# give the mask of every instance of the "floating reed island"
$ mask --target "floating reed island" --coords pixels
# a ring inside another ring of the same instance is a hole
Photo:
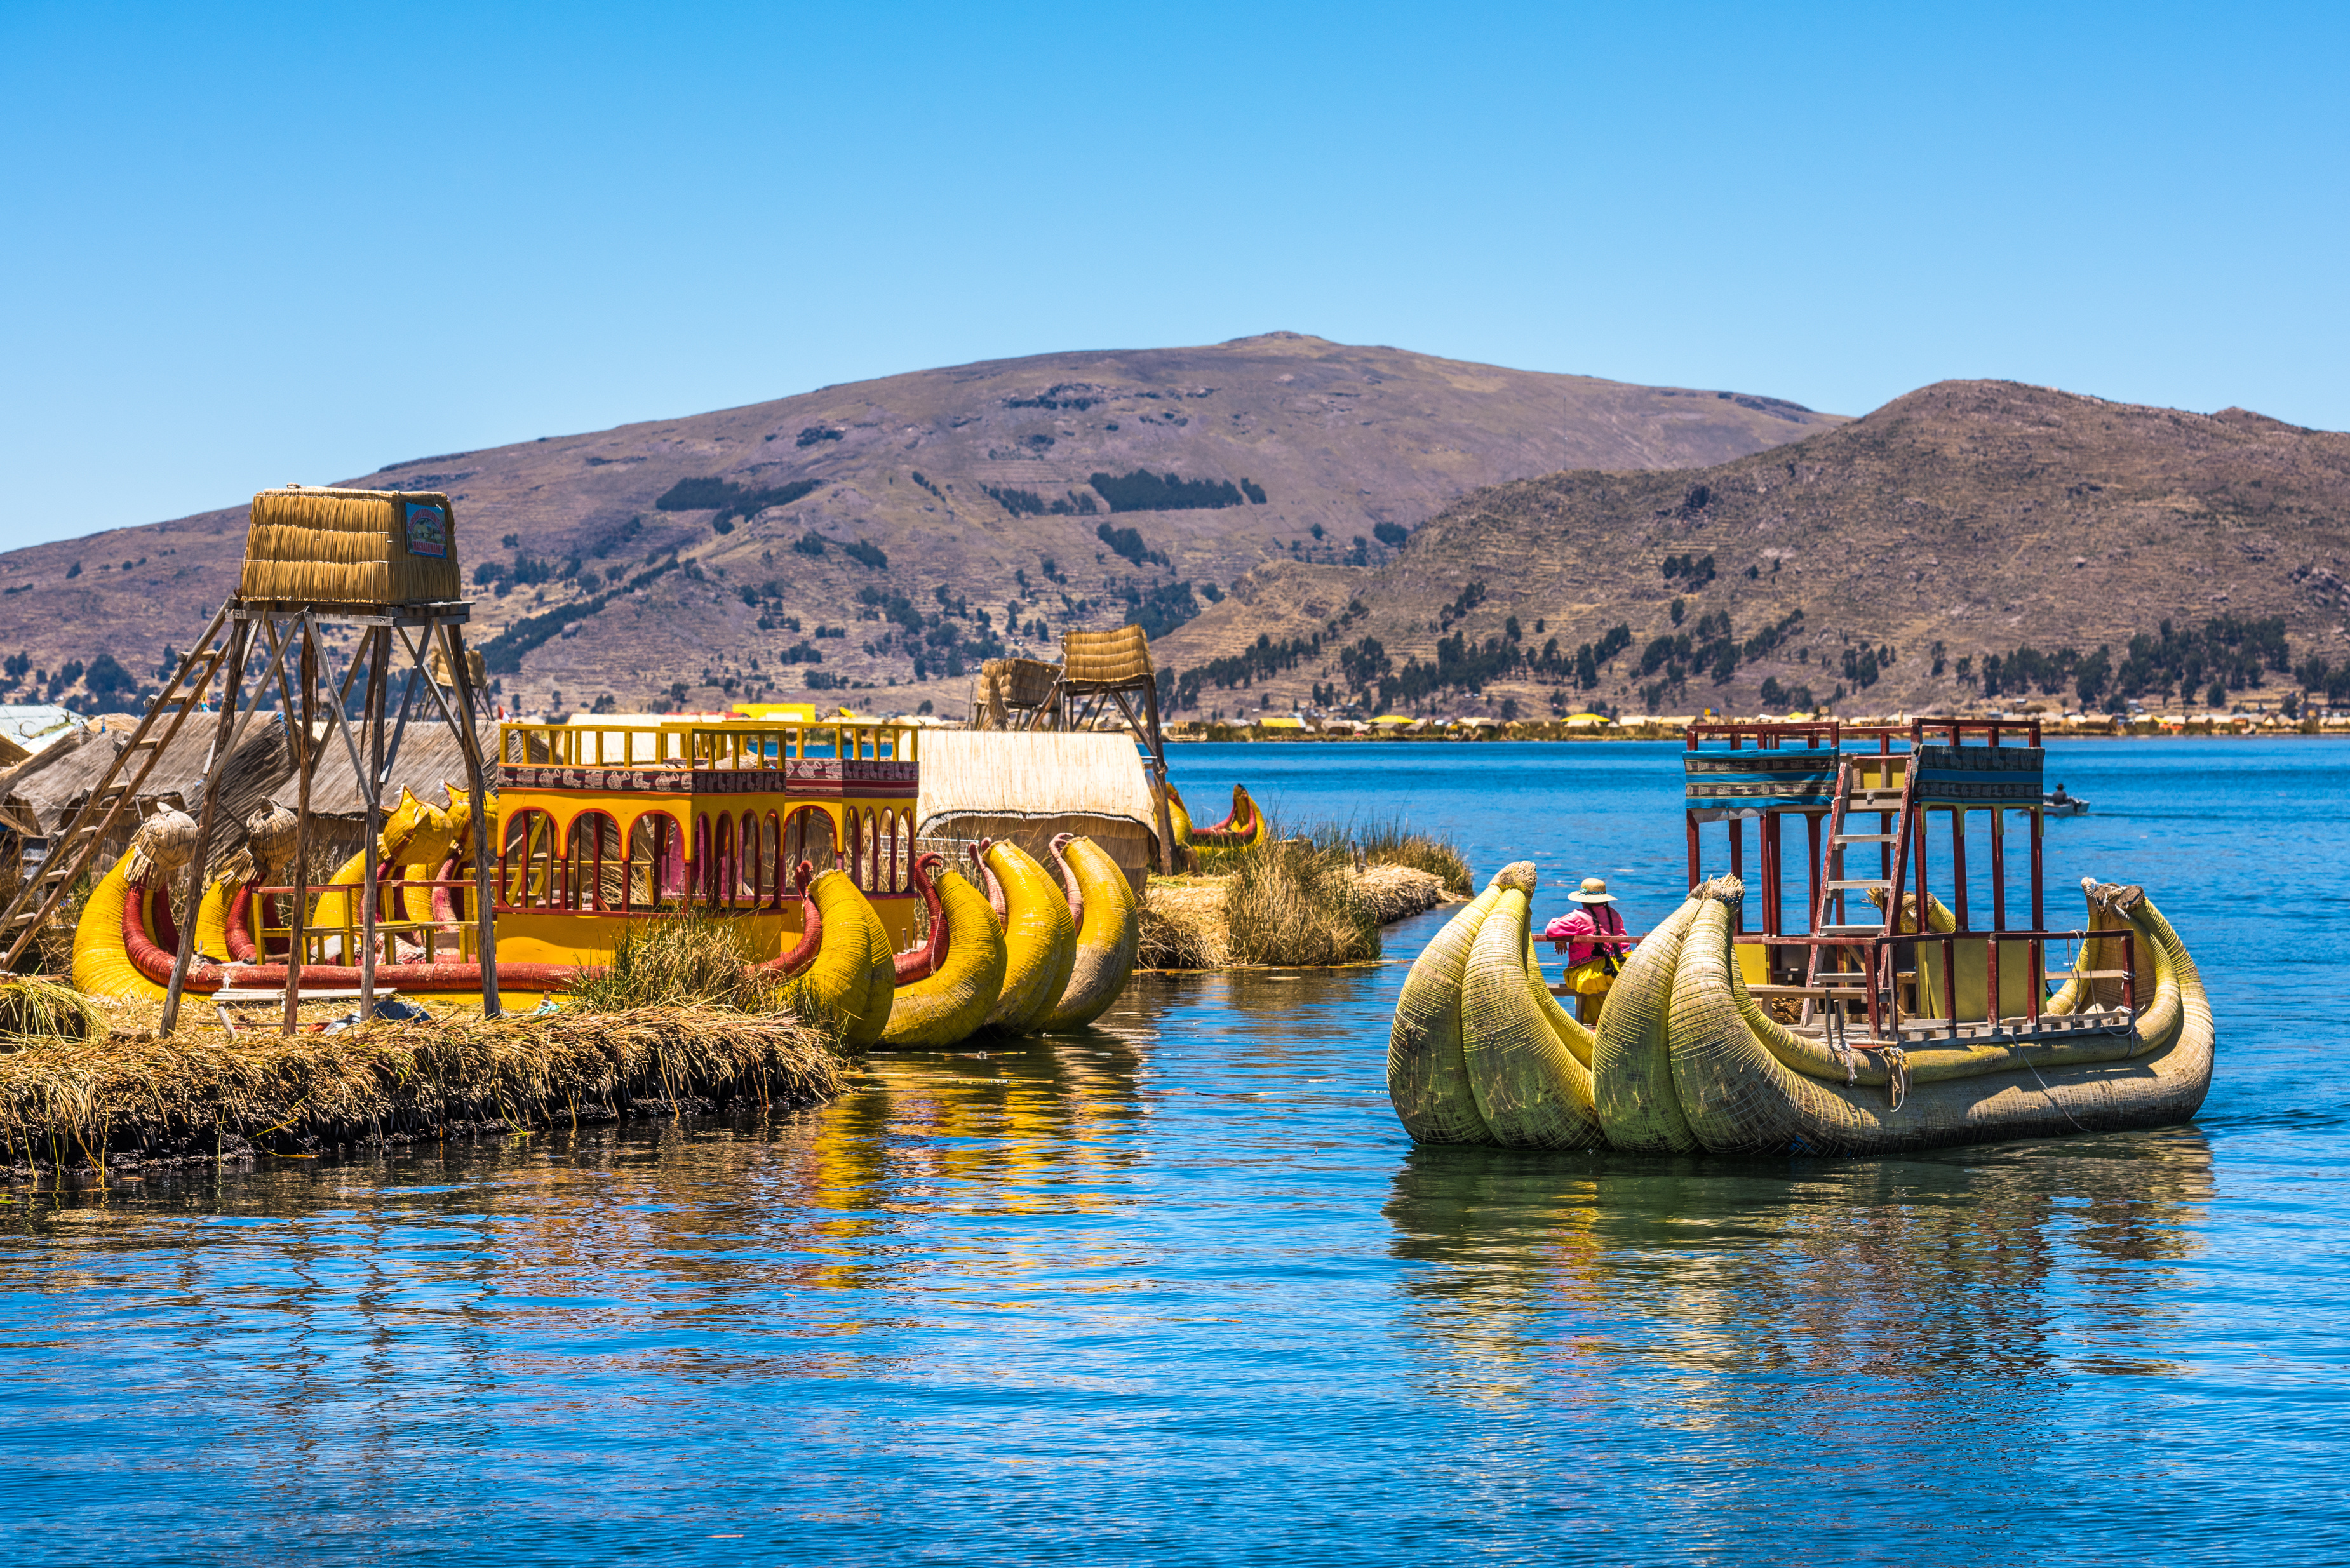
[[[1471,882],[1466,863],[1452,845],[1398,823],[1324,825],[1284,835],[1236,786],[1233,819],[1244,825],[1235,842],[1215,842],[1179,816],[1176,831],[1189,856],[1191,875],[1150,878],[1142,907],[1140,966],[1167,971],[1257,967],[1326,967],[1375,961],[1382,956],[1381,927],[1469,896]]]
[[[160,1008],[140,1002],[99,1002],[36,979],[16,978],[0,989],[0,1175],[22,1181],[62,1177],[102,1180],[109,1171],[390,1147],[460,1135],[554,1129],[651,1116],[803,1107],[837,1096],[844,1079],[837,1033],[782,1011],[747,1012],[707,1001],[668,1001],[598,1012],[580,1007],[491,1019],[466,1012],[333,1028],[330,1005],[305,1004],[306,1029],[293,1035],[182,1026],[170,1036],[156,1032]]]

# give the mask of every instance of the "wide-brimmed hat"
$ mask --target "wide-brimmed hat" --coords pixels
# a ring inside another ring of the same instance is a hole
[[[1607,891],[1604,879],[1597,877],[1587,877],[1582,880],[1579,889],[1566,896],[1570,900],[1584,904],[1613,903],[1617,900]]]

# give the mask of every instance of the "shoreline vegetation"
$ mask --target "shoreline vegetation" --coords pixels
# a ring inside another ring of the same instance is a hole
[[[1514,742],[1581,742],[1680,741],[1693,722],[1727,723],[1728,719],[1689,717],[1573,722],[1429,719],[1368,729],[1316,729],[1294,715],[1273,715],[1271,721],[1244,723],[1186,721],[1167,726],[1167,742],[1367,743]],[[2045,735],[2071,738],[2152,738],[2184,735],[2261,738],[2296,736],[2350,738],[2350,718],[2288,721],[2272,714],[2178,716],[2125,722],[2026,712],[1957,716],[1968,722],[2017,723],[2038,720]],[[1822,715],[1751,716],[1735,721],[1744,724],[1839,722],[1849,726],[1907,726],[1912,714],[1877,716]]]
[[[1451,843],[1393,822],[1325,824],[1288,830],[1271,821],[1264,841],[1249,849],[1196,848],[1191,875],[1150,877],[1144,902],[1139,969],[1171,972],[1344,966],[1376,962],[1383,956],[1382,927],[1470,895],[1471,879],[1466,862]]]

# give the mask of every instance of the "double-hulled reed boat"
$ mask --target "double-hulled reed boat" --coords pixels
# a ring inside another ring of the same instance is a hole
[[[1399,1116],[1418,1141],[1658,1152],[1878,1154],[1944,1145],[2179,1123],[2199,1109],[2213,1068],[2214,1021],[2193,960],[2142,888],[2085,880],[2085,926],[2051,929],[2044,914],[2041,736],[2037,723],[1931,719],[1901,728],[1711,723],[1690,729],[1684,763],[1690,897],[1638,946],[1606,996],[1595,1030],[1558,1008],[1534,957],[1531,864],[1509,866],[1427,949],[1407,979],[1390,1037],[1389,1088]],[[1789,922],[1783,879],[1788,816],[1804,821],[1807,920]],[[2010,909],[2010,819],[2022,819],[2029,914],[2017,924]],[[1968,823],[1987,816],[1988,906],[1970,898]],[[2077,951],[2070,971],[2048,971],[2047,954],[2059,944]],[[1937,815],[1947,831],[1938,866],[1928,826]],[[1750,884],[1744,831],[1761,827]],[[1928,887],[1939,870],[1948,899]]]
[[[1127,878],[1092,841],[1064,835],[1050,846],[1057,877],[1014,845],[986,841],[971,846],[971,879],[917,849],[914,833],[920,730],[875,720],[797,723],[702,719],[607,725],[504,723],[499,735],[489,877],[499,992],[508,1005],[561,991],[610,962],[626,930],[691,915],[731,924],[749,962],[796,985],[797,1001],[840,1022],[848,1044],[952,1044],[985,1028],[1011,1033],[1083,1026],[1108,1006],[1130,974],[1139,922]],[[284,877],[293,815],[281,809],[248,824],[248,847],[204,888],[184,991],[357,987],[369,923],[364,918],[368,855],[356,855],[327,883],[298,888]],[[446,807],[402,793],[376,843],[375,984],[411,994],[479,995],[484,984],[468,795],[453,786]],[[185,858],[193,824],[152,818],[87,904],[76,940],[76,983],[94,994],[162,997],[179,941],[162,886]]]

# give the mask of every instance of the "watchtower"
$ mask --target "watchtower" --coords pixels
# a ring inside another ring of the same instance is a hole
[[[182,726],[208,702],[218,703],[193,854],[200,880],[213,846],[222,774],[253,715],[273,694],[287,716],[296,776],[296,878],[283,1026],[293,1031],[302,957],[311,782],[321,750],[339,739],[363,787],[366,844],[374,846],[382,826],[381,792],[411,718],[446,723],[459,740],[471,800],[485,1013],[498,1012],[491,890],[489,781],[475,722],[483,701],[463,637],[472,606],[463,597],[456,518],[444,493],[288,486],[255,495],[239,583],[151,706],[129,742],[0,918],[11,968],[64,898]],[[377,872],[371,850],[365,874],[361,1014],[372,1013],[376,956]],[[161,1027],[172,1031],[192,956],[196,921],[183,920]],[[364,671],[359,737],[353,736],[348,706]],[[328,628],[351,628],[359,638],[347,650],[337,649]],[[387,714],[389,688],[397,676],[401,686],[396,718]]]

